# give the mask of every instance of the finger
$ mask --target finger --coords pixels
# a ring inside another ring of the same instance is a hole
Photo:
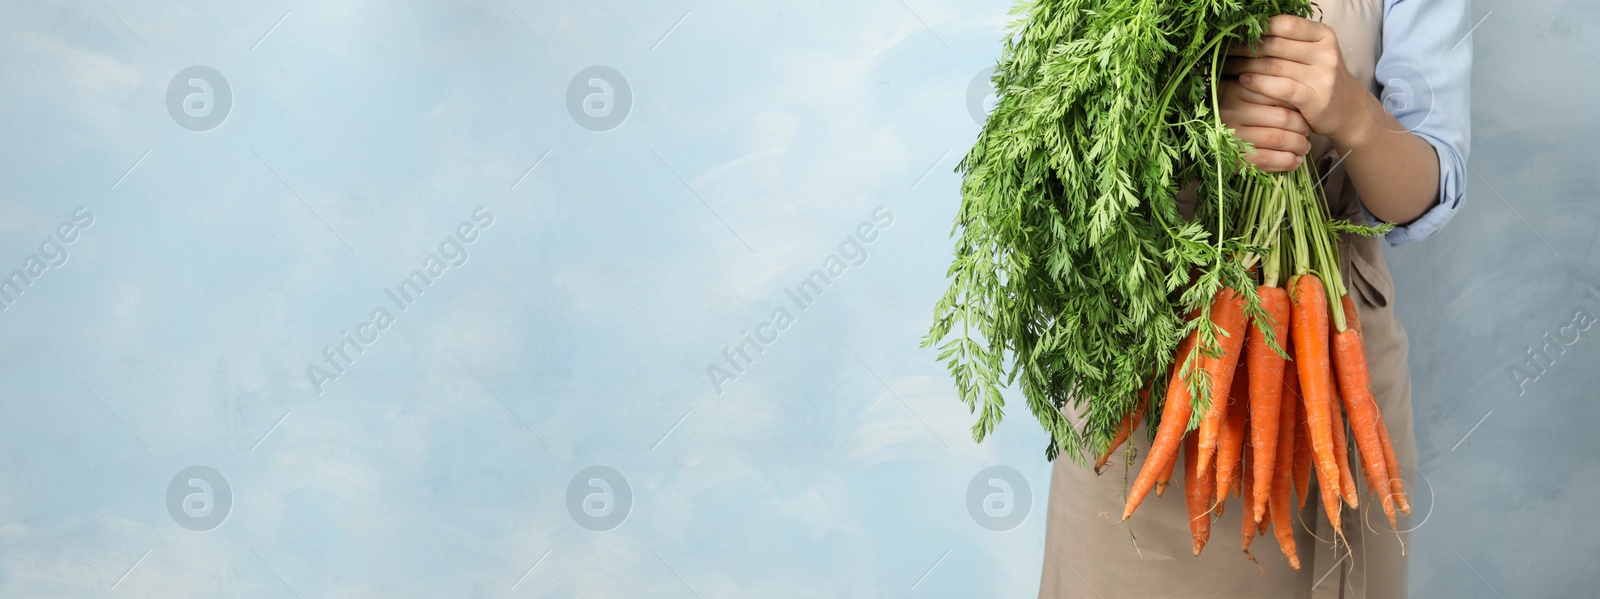
[[[1279,15],[1271,18],[1264,35],[1281,37],[1306,42],[1318,41],[1333,34],[1332,30],[1325,24],[1300,17],[1291,15]]]
[[[1226,55],[1230,57],[1240,56],[1241,57],[1252,57],[1263,56],[1268,51],[1262,47],[1262,42],[1269,38],[1264,37],[1254,45],[1248,44],[1241,44],[1232,46],[1227,50]]]
[[[1253,73],[1283,77],[1299,80],[1308,80],[1311,75],[1309,65],[1278,58],[1241,58],[1231,58],[1224,64],[1224,74],[1237,75],[1247,73]]]
[[[1232,97],[1247,103],[1281,107],[1293,109],[1294,107],[1291,103],[1278,100],[1244,88],[1236,79],[1225,79],[1221,92],[1224,97]]]
[[[1301,156],[1285,152],[1269,150],[1260,150],[1245,155],[1245,159],[1261,170],[1267,172],[1286,172],[1296,169],[1303,159]]]
[[[1242,45],[1233,47],[1227,54],[1231,57],[1269,57],[1289,60],[1303,64],[1315,64],[1320,55],[1317,51],[1320,45],[1314,43],[1273,36],[1264,36],[1254,48]]]
[[[1315,93],[1313,89],[1297,80],[1287,77],[1254,73],[1242,73],[1239,79],[1240,84],[1244,89],[1255,92],[1281,102],[1286,102],[1295,107],[1301,107],[1313,98]]]
[[[1289,130],[1267,127],[1242,126],[1235,129],[1235,133],[1240,139],[1249,143],[1259,151],[1275,151],[1289,153],[1299,156],[1308,153],[1312,147],[1306,135]]]
[[[1242,102],[1224,103],[1220,111],[1223,122],[1233,128],[1248,127],[1261,127],[1292,131],[1303,136],[1312,133],[1308,123],[1298,111],[1288,108]]]

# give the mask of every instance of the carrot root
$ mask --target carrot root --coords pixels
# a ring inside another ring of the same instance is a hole
[[[1292,482],[1296,466],[1294,458],[1297,450],[1293,443],[1299,428],[1295,426],[1298,411],[1293,397],[1286,392],[1284,409],[1280,411],[1278,446],[1274,462],[1271,491],[1271,495],[1268,501],[1268,518],[1271,522],[1281,550],[1293,568],[1299,571],[1300,565],[1293,533],[1291,516],[1293,499]]]
[[[1323,285],[1315,274],[1306,273],[1296,276],[1293,282],[1295,293],[1291,298],[1292,308],[1291,331],[1296,353],[1296,362],[1307,414],[1308,432],[1325,510],[1335,530],[1341,530],[1340,504],[1341,498],[1339,467],[1334,452],[1330,402],[1335,401],[1331,359],[1329,349],[1330,314]]]
[[[1341,495],[1345,503],[1353,509],[1359,508],[1359,497],[1353,477],[1349,459],[1349,451],[1343,416],[1339,401],[1335,400],[1329,403],[1333,436],[1333,444],[1334,453],[1339,470]]]
[[[1378,431],[1381,444],[1389,474],[1390,492],[1395,498],[1399,510],[1407,515],[1411,514],[1411,508],[1404,490],[1404,485],[1395,452],[1392,446],[1386,425],[1379,425]]]
[[[1219,435],[1219,442],[1216,455],[1216,474],[1217,478],[1216,501],[1223,502],[1229,494],[1238,494],[1244,446],[1249,425],[1249,410],[1247,392],[1248,375],[1247,368],[1241,367],[1236,370],[1234,381],[1230,388],[1230,396],[1224,423]],[[1248,509],[1244,512],[1248,515],[1253,513]],[[1253,522],[1253,517],[1247,518]]]
[[[1116,434],[1108,447],[1102,455],[1097,458],[1094,468],[1095,475],[1102,474],[1111,457],[1128,438],[1141,422],[1148,399],[1153,378],[1140,392],[1140,400],[1133,411],[1126,415],[1118,427]]]
[[[1218,292],[1212,308],[1212,322],[1217,327],[1221,354],[1214,357],[1201,352],[1199,360],[1209,379],[1209,406],[1199,428],[1198,451],[1198,475],[1204,477],[1213,476],[1212,468],[1232,388],[1247,334],[1248,321],[1244,313],[1244,298],[1232,289],[1225,287]]]
[[[1397,527],[1395,514],[1396,494],[1392,492],[1391,476],[1379,429],[1385,429],[1371,386],[1370,376],[1357,309],[1350,297],[1346,295],[1341,299],[1348,325],[1345,331],[1335,333],[1332,340],[1334,364],[1343,401],[1349,416],[1351,429],[1368,487],[1378,494],[1384,512],[1392,528]]]
[[[1197,460],[1198,435],[1188,435],[1184,443],[1184,479],[1186,503],[1192,537],[1194,555],[1199,556],[1209,539],[1211,523],[1210,504],[1214,479],[1198,475]]]
[[[1168,386],[1167,397],[1157,434],[1145,463],[1131,488],[1122,518],[1125,522],[1133,513],[1162,475],[1177,458],[1178,446],[1186,431],[1193,409],[1189,387],[1189,378],[1198,372],[1210,378],[1213,397],[1226,397],[1226,388],[1216,382],[1232,375],[1232,370],[1227,368],[1226,352],[1223,359],[1210,359],[1202,353],[1197,354],[1194,366],[1198,368],[1184,369],[1185,364],[1198,342],[1198,329],[1181,343]],[[1244,299],[1231,289],[1225,287],[1214,296],[1210,317],[1213,324],[1233,334],[1223,342],[1225,351],[1235,338],[1241,348],[1243,343]],[[1237,358],[1239,346],[1230,354]]]
[[[1280,424],[1280,412],[1284,409],[1286,359],[1272,349],[1265,336],[1258,334],[1258,329],[1252,329],[1246,341],[1245,358],[1249,379],[1249,410],[1250,414],[1249,441],[1252,447],[1253,488],[1248,490],[1253,518],[1257,523],[1264,523],[1274,477]],[[1270,316],[1274,340],[1288,352],[1289,346],[1290,301],[1286,289],[1262,285],[1257,288],[1263,310]]]
[[[1296,499],[1296,509],[1303,509],[1309,494],[1309,484],[1312,456],[1303,401],[1299,392],[1298,373],[1286,377],[1285,398],[1285,409],[1293,412],[1293,445],[1292,478]]]

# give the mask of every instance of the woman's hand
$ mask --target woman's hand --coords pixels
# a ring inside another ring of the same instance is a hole
[[[1371,119],[1366,105],[1373,95],[1347,71],[1334,29],[1321,23],[1290,15],[1279,15],[1271,19],[1261,41],[1254,50],[1244,45],[1230,49],[1224,73],[1238,76],[1238,83],[1244,90],[1278,104],[1297,110],[1312,132],[1328,137],[1340,148],[1358,147],[1370,129]]]
[[[1244,88],[1237,80],[1224,80],[1219,91],[1220,115],[1223,124],[1234,130],[1238,137],[1254,146],[1255,150],[1245,156],[1246,160],[1265,172],[1285,172],[1297,168],[1304,155],[1310,151],[1311,145],[1307,137],[1313,130],[1299,111],[1282,102]]]
[[[1308,131],[1328,137],[1343,155],[1341,161],[1364,205],[1376,218],[1395,223],[1411,223],[1439,201],[1439,159],[1432,145],[1405,129],[1346,68],[1334,30],[1323,24],[1295,16],[1273,16],[1257,48],[1233,47],[1223,72],[1238,76],[1237,81],[1227,81],[1219,91],[1222,121],[1238,130],[1240,137],[1257,145],[1257,153],[1246,158],[1263,170],[1280,171],[1298,166],[1300,158],[1310,147],[1303,137],[1291,143],[1282,139],[1291,131],[1302,136]],[[1297,120],[1269,108],[1275,106],[1295,113]],[[1286,162],[1287,153],[1295,153],[1295,163]]]

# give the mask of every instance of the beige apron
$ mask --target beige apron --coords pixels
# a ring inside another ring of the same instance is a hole
[[[1254,539],[1251,551],[1261,565],[1250,562],[1240,551],[1241,502],[1230,498],[1223,517],[1213,522],[1210,540],[1201,557],[1193,557],[1181,480],[1175,481],[1163,497],[1148,496],[1127,526],[1112,523],[1124,506],[1125,487],[1138,472],[1119,461],[1120,454],[1102,477],[1065,459],[1055,461],[1051,484],[1040,598],[1305,598],[1386,599],[1406,596],[1407,564],[1401,550],[1409,535],[1394,532],[1371,500],[1363,477],[1356,475],[1363,504],[1359,513],[1344,512],[1344,533],[1349,545],[1319,541],[1312,536],[1332,540],[1331,528],[1314,489],[1296,523],[1296,544],[1303,567],[1297,573],[1288,566],[1271,531]],[[1415,489],[1416,457],[1406,336],[1393,308],[1393,283],[1381,252],[1381,239],[1346,236],[1340,241],[1341,271],[1361,319],[1374,390],[1412,497],[1415,518],[1425,515],[1428,491]],[[1375,65],[1381,50],[1383,0],[1320,0],[1321,20],[1334,28],[1340,38],[1344,59],[1352,74],[1376,92]],[[1324,178],[1333,215],[1360,223],[1359,202],[1336,153],[1325,138],[1313,136],[1313,157]],[[1149,438],[1142,429],[1134,435],[1139,457],[1148,453]],[[1415,519],[1401,516],[1398,530],[1408,530]]]

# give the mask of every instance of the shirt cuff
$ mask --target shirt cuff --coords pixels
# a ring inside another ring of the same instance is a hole
[[[1435,149],[1440,165],[1440,193],[1433,206],[1417,219],[1404,226],[1397,225],[1384,236],[1389,247],[1396,247],[1424,239],[1443,228],[1459,209],[1464,185],[1463,177],[1453,150],[1448,145],[1424,135],[1418,135]],[[1376,226],[1385,222],[1371,214],[1363,204],[1359,207],[1368,226]]]

